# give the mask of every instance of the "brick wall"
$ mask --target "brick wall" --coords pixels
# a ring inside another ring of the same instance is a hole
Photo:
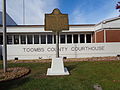
[[[120,30],[107,30],[105,31],[106,33],[106,42],[120,42]],[[104,30],[100,31],[97,31],[96,34],[96,43],[103,43],[104,41]],[[95,32],[93,35],[93,44],[95,41]]]
[[[106,30],[106,41],[109,42],[120,42],[120,30]]]
[[[104,41],[104,30],[96,32],[96,43],[103,43]]]

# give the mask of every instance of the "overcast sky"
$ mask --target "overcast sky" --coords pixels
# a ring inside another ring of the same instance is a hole
[[[43,25],[44,23],[44,14],[47,13],[51,13],[54,8],[58,8],[60,9],[62,13],[66,13],[69,14],[69,20],[70,24],[93,24],[98,23],[103,20],[111,18],[116,17],[120,14],[115,8],[116,5],[119,0],[24,0],[25,2],[25,23],[29,25],[33,24],[34,25]],[[23,24],[23,0],[6,0],[7,2],[7,13],[14,19],[17,24]],[[0,0],[0,11],[2,11],[2,0]]]

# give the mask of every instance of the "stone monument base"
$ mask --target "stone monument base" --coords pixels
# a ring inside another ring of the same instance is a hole
[[[52,59],[51,68],[48,68],[47,73],[47,75],[52,75],[50,76],[55,75],[69,75],[69,73],[66,67],[65,69],[64,66],[63,59],[61,58],[54,58]]]

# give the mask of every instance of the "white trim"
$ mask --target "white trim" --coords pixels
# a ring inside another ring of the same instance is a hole
[[[73,34],[71,34],[72,36],[72,45],[73,43]]]
[[[93,43],[93,34],[91,34],[91,43]]]
[[[46,43],[44,44],[47,44],[47,34],[44,34],[46,38]]]
[[[26,40],[26,44],[28,44],[27,41],[27,34],[25,34]]]
[[[78,35],[78,43],[80,43],[80,32]]]
[[[65,34],[65,44],[67,44],[67,34]]]
[[[34,44],[34,33],[32,36],[32,44]]]
[[[19,34],[19,44],[21,44],[21,38]]]
[[[41,44],[41,35],[39,34],[38,33],[39,37],[39,44]]]
[[[99,29],[94,32],[99,32],[103,30],[118,30],[119,32],[120,28],[101,28],[103,29]]]
[[[97,32],[93,32],[95,33],[95,44],[97,39],[96,33]]]
[[[106,43],[106,30],[104,30],[104,43]]]
[[[85,44],[86,42],[86,34],[83,35],[85,35],[84,39],[85,37],[84,41],[85,39]]]
[[[111,21],[116,21],[114,20],[120,19],[120,17],[114,17],[112,18],[111,18],[104,20],[101,22],[95,25],[96,26],[102,23],[104,24]]]
[[[48,44],[48,34],[46,34],[46,44]]]

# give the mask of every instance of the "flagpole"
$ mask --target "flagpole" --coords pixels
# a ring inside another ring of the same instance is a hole
[[[4,72],[7,72],[7,46],[6,42],[7,44],[6,31],[6,0],[2,0],[2,4],[3,8],[2,14],[3,28],[3,68]]]
[[[23,25],[25,25],[25,1],[23,0]]]

